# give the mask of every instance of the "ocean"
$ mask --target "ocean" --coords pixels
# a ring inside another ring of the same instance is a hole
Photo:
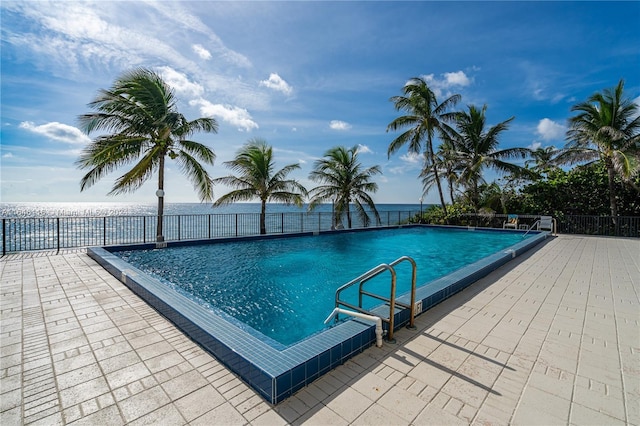
[[[0,203],[0,249],[2,253],[29,250],[54,249],[102,245],[144,243],[155,241],[157,232],[157,205],[148,203],[110,202],[104,203],[90,202],[86,203],[25,202],[21,203]],[[258,234],[260,230],[259,218],[260,203],[240,203],[214,208],[211,204],[193,203],[167,203],[164,210],[163,235],[166,241],[204,239]],[[280,204],[268,204],[265,227],[268,234],[279,233],[314,232],[349,226],[343,217],[336,222],[333,218],[331,204],[323,204],[309,214],[306,206],[299,207]],[[376,206],[380,216],[379,226],[387,226],[406,222],[420,211],[420,204],[380,204]],[[376,220],[369,214],[371,221],[369,225],[362,222],[357,214],[352,214],[352,228],[376,226]]]
[[[0,218],[31,218],[74,217],[144,216],[153,216],[157,214],[157,203],[107,202],[87,202],[83,203],[67,202],[20,202],[18,203],[0,203]],[[165,203],[164,215],[188,215],[211,214],[260,213],[260,203],[237,203],[215,208],[211,204],[199,203]],[[376,207],[379,212],[417,212],[421,209],[419,204],[377,204]],[[267,207],[267,213],[307,213],[307,204],[302,207],[288,206],[281,204],[269,203]],[[314,211],[324,213],[333,211],[331,204],[325,204],[317,207]],[[423,209],[427,209],[428,205],[423,205]]]

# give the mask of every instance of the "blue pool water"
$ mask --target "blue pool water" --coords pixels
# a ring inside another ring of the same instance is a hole
[[[229,242],[154,250],[119,251],[114,253],[132,265],[154,276],[162,282],[219,314],[227,315],[278,342],[284,345],[293,344],[325,328],[323,321],[334,308],[336,288],[381,263],[389,263],[404,255],[414,258],[418,266],[417,282],[419,286],[523,240],[522,234],[458,229],[417,228],[370,231],[287,238]],[[411,271],[409,263],[397,265],[398,279],[398,296],[410,290]],[[389,295],[390,274],[382,274],[367,284],[366,288]],[[354,293],[344,296],[355,304],[357,291],[354,285]],[[369,307],[381,302],[371,300],[364,303]]]

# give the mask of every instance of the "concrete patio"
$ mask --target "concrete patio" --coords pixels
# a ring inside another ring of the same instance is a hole
[[[593,237],[563,235],[548,241],[417,318],[417,330],[402,329],[395,334],[398,343],[372,347],[274,408],[81,251],[60,254],[28,253],[6,256],[0,260],[0,356],[0,425],[76,423],[102,425],[132,424],[203,425],[365,424],[376,425],[477,424],[595,425],[640,424],[640,239]]]

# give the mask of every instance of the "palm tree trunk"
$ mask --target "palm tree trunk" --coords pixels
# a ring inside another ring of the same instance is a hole
[[[429,137],[428,142],[428,147],[430,159],[432,166],[437,186],[442,208],[445,217],[447,213],[446,204],[444,198],[441,184],[439,176],[435,159],[431,137]]]
[[[448,183],[449,185],[449,193],[452,206],[454,203],[454,183],[450,178]]]
[[[163,222],[164,200],[164,162],[165,158],[164,155],[161,155],[159,160],[158,183],[158,189],[157,193],[158,197],[157,227],[157,242],[164,242],[163,227]]]
[[[606,165],[608,173],[608,183],[611,213],[613,217],[613,222],[615,225],[617,218],[617,207],[615,189],[615,181],[614,183],[615,171],[613,165],[610,161],[606,161]]]
[[[260,234],[266,234],[266,200],[261,200],[261,204],[260,223]]]

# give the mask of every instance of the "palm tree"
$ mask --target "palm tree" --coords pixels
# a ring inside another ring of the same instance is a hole
[[[541,148],[541,147],[531,151],[531,159],[526,161],[525,164],[527,167],[532,164],[533,164],[532,170],[538,173],[543,174],[548,174],[549,171],[554,170],[558,168],[555,161],[555,157],[558,153],[558,151],[554,146],[550,146],[545,148]]]
[[[258,198],[261,203],[260,226],[260,234],[266,234],[266,202],[272,201],[299,206],[303,205],[303,197],[307,197],[307,190],[295,180],[285,178],[293,171],[300,168],[300,164],[290,164],[275,172],[274,171],[273,149],[265,140],[258,138],[252,138],[238,152],[235,159],[224,163],[230,169],[239,173],[238,177],[231,175],[214,179],[214,184],[222,184],[236,189],[219,198],[213,206],[219,206],[241,201],[248,201]]]
[[[631,100],[623,97],[624,82],[622,78],[614,89],[606,89],[601,93],[595,93],[586,101],[573,106],[571,110],[579,113],[569,119],[569,129],[567,133],[567,143],[556,159],[561,163],[567,163],[571,164],[582,163],[590,164],[596,161],[602,161],[607,169],[611,216],[617,216],[616,192],[614,182],[616,175],[628,183],[640,171],[640,115],[638,115],[638,106]]]
[[[387,131],[394,130],[407,129],[391,142],[388,148],[388,157],[408,143],[408,152],[418,154],[424,149],[433,171],[433,177],[438,189],[439,196],[444,213],[446,214],[446,205],[443,194],[433,142],[436,132],[441,136],[449,130],[446,123],[454,119],[454,113],[446,112],[461,99],[461,95],[452,95],[440,103],[424,78],[414,77],[403,87],[403,95],[390,98],[397,111],[407,111],[407,115],[396,118],[387,126]]]
[[[341,222],[342,215],[346,213],[348,229],[352,227],[352,221],[350,209],[350,203],[354,203],[356,211],[364,226],[368,226],[371,220],[365,209],[365,204],[373,213],[378,223],[381,219],[372,199],[368,193],[371,192],[375,193],[378,189],[377,183],[371,181],[372,176],[382,173],[379,166],[363,168],[358,157],[358,146],[348,149],[339,145],[326,151],[323,157],[314,163],[314,169],[309,176],[310,180],[323,184],[310,191],[311,198],[309,206],[310,211],[318,205],[329,200],[334,201],[334,224]]]
[[[167,156],[178,162],[182,170],[192,182],[201,201],[210,201],[213,197],[213,183],[206,170],[200,162],[213,165],[215,153],[205,145],[185,139],[198,131],[217,133],[217,122],[212,118],[201,118],[189,121],[178,111],[173,91],[156,72],[144,68],[139,68],[125,73],[117,79],[110,90],[102,89],[88,106],[98,111],[79,116],[80,127],[88,134],[94,131],[103,130],[112,133],[96,137],[82,152],[76,163],[80,169],[90,169],[81,180],[81,191],[87,189],[109,173],[123,166],[135,162],[131,169],[116,180],[109,196],[138,190],[156,171],[158,175],[158,191],[157,242],[163,242],[164,178],[165,160]]]
[[[500,134],[507,129],[514,116],[485,130],[486,124],[486,104],[480,109],[470,104],[467,111],[456,113],[456,130],[448,135],[456,151],[460,168],[459,182],[467,188],[471,203],[477,211],[479,207],[480,196],[479,185],[484,183],[483,172],[485,168],[492,168],[498,171],[512,173],[525,173],[525,168],[511,163],[504,160],[518,157],[525,158],[531,151],[526,148],[510,148],[502,150],[498,150]]]
[[[425,154],[423,168],[420,174],[420,178],[422,178],[423,190],[423,196],[436,184],[435,178],[434,169],[438,171],[439,178],[446,180],[448,185],[451,204],[455,202],[454,192],[456,188],[459,176],[458,170],[459,166],[456,152],[454,147],[450,140],[445,139],[440,146],[435,156],[437,164],[435,168],[430,165],[429,157]]]

